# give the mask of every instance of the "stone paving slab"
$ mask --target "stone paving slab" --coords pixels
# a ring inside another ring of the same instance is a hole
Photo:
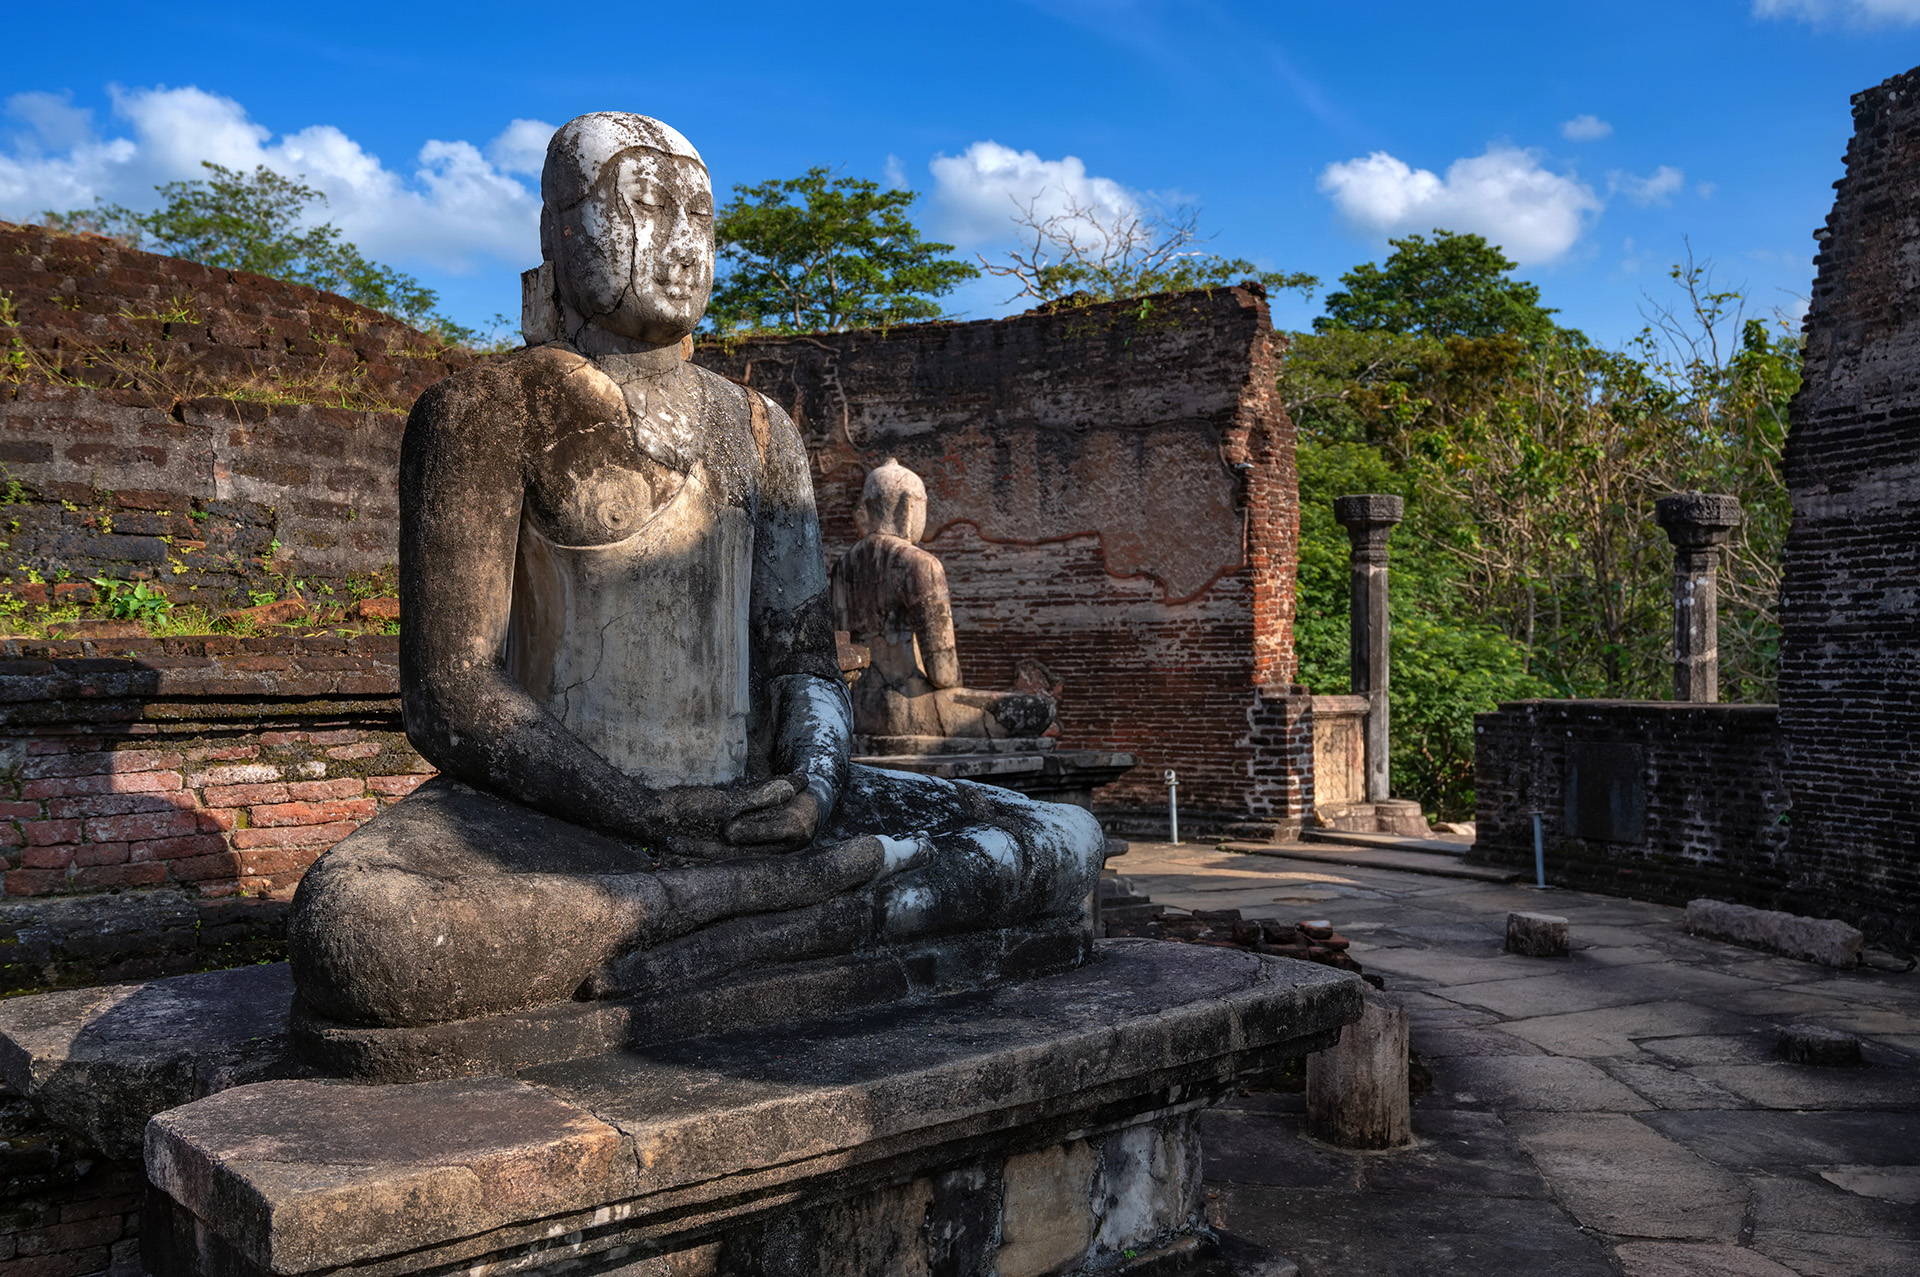
[[[1232,897],[1249,917],[1327,918],[1409,1012],[1413,1049],[1437,1084],[1413,1108],[1414,1146],[1363,1154],[1321,1146],[1305,1135],[1298,1095],[1242,1095],[1203,1124],[1214,1202],[1234,1232],[1272,1246],[1299,1263],[1303,1277],[1379,1277],[1470,1272],[1480,1277],[1605,1273],[1635,1277],[1917,1277],[1920,1269],[1920,1156],[1920,973],[1830,969],[1684,933],[1682,910],[1619,898],[1449,878],[1350,864],[1315,871],[1298,861],[1226,856],[1210,849],[1134,843],[1126,873],[1154,901],[1188,909]],[[1827,1070],[1786,1063],[1775,1052],[1782,1027],[1803,1022],[1861,1034],[1865,1067]],[[1524,959],[1501,952],[1508,911],[1548,912],[1571,919],[1573,955],[1562,959]],[[1310,903],[1279,897],[1312,889],[1326,893]]]

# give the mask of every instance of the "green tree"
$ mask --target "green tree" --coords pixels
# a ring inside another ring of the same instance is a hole
[[[1063,210],[1042,216],[1037,197],[1013,215],[1024,241],[1021,248],[1009,251],[1001,263],[979,258],[987,274],[1012,280],[1020,287],[1008,300],[1026,297],[1045,305],[1100,303],[1167,292],[1227,286],[1249,279],[1275,289],[1297,289],[1310,296],[1319,278],[1303,273],[1263,271],[1250,261],[1199,251],[1198,211],[1185,207],[1164,218],[1138,211],[1108,212],[1081,204],[1069,194]]]
[[[1555,336],[1554,310],[1540,306],[1538,286],[1510,277],[1517,265],[1479,235],[1436,230],[1432,241],[1418,234],[1389,241],[1393,251],[1382,266],[1365,262],[1340,277],[1344,289],[1327,295],[1325,316],[1314,320],[1315,330],[1374,330],[1436,338],[1485,338],[1504,334],[1534,343]]]
[[[801,177],[734,187],[735,199],[721,210],[714,227],[722,272],[708,309],[708,321],[717,331],[840,331],[942,317],[936,300],[979,273],[972,265],[946,257],[953,246],[924,240],[906,214],[918,196],[909,190],[883,190],[871,180],[830,177],[829,169],[817,165]]]
[[[314,206],[327,203],[324,193],[260,165],[251,175],[203,160],[209,177],[156,185],[162,203],[151,212],[138,213],[119,205],[97,203],[94,208],[42,215],[45,223],[58,229],[108,234],[138,248],[150,244],[160,251],[220,269],[246,271],[334,292],[454,341],[472,343],[479,335],[435,312],[438,295],[411,276],[369,260],[330,223],[304,226]]]

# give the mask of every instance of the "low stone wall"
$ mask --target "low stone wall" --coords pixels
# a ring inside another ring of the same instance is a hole
[[[1476,859],[1532,871],[1534,859],[1532,812],[1541,812],[1548,882],[1674,904],[1702,894],[1767,907],[1791,908],[1797,879],[1786,853],[1789,794],[1783,779],[1776,707],[1662,702],[1537,700],[1507,703],[1476,718]]]
[[[65,1129],[46,1121],[32,1102],[0,1089],[0,1272],[12,1277],[69,1277],[106,1272],[114,1277],[136,1277],[144,1271],[138,1252],[139,1213],[147,1182],[141,1163],[103,1158]]]
[[[204,637],[113,642],[8,642],[0,645],[0,846],[7,858],[0,884],[9,898],[131,888],[175,887],[201,899],[254,894],[285,898],[317,855],[433,773],[405,741],[398,706],[397,638],[263,639]]]

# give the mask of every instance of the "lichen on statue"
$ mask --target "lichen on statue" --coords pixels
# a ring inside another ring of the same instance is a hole
[[[663,981],[873,949],[935,935],[1049,919],[1072,926],[1099,867],[1103,834],[1088,814],[992,788],[849,765],[852,711],[837,661],[828,581],[804,445],[785,412],[758,394],[687,362],[687,346],[714,281],[713,200],[704,162],[679,133],[645,116],[596,112],[556,132],[542,173],[541,271],[553,292],[531,298],[550,339],[448,378],[421,396],[406,425],[401,466],[402,698],[409,740],[442,773],[325,854],[302,880],[288,929],[299,1016],[349,1026],[410,1026],[473,1018],[559,1001],[658,992]]]

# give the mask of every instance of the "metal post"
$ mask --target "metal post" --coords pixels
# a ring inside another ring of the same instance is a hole
[[[1542,813],[1534,810],[1532,817],[1536,870],[1536,887],[1542,889],[1547,887],[1544,869],[1544,849]]]
[[[1656,521],[1664,528],[1674,548],[1673,588],[1674,640],[1673,669],[1675,701],[1713,704],[1718,700],[1717,669],[1717,573],[1722,549],[1744,516],[1738,499],[1727,495],[1692,492],[1661,498],[1655,502]]]
[[[1335,519],[1347,528],[1351,542],[1350,571],[1350,661],[1352,693],[1368,698],[1364,751],[1365,802],[1382,803],[1389,799],[1389,612],[1388,539],[1392,529],[1404,516],[1404,501],[1396,495],[1351,495],[1334,499]]]
[[[1180,845],[1177,804],[1177,793],[1178,783],[1176,770],[1168,769],[1164,773],[1164,780],[1169,792],[1169,806],[1171,841],[1173,845]]]

